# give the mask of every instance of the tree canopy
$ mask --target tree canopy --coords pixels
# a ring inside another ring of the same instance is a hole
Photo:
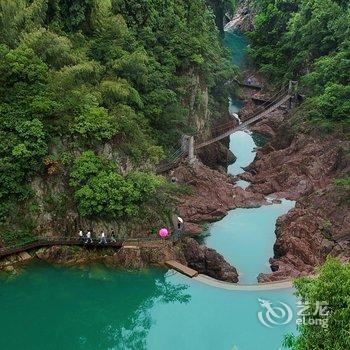
[[[307,315],[305,324],[298,327],[298,336],[288,335],[285,340],[285,345],[294,350],[317,350],[321,349],[328,350],[342,350],[350,348],[350,263],[342,264],[340,261],[330,258],[322,268],[318,271],[318,275],[314,278],[300,278],[295,282],[296,294],[302,301],[310,307],[310,310],[315,310],[317,303],[322,302],[326,302],[327,308],[329,313],[327,317],[326,315],[328,327],[324,327],[307,321],[315,317],[313,314]]]
[[[218,115],[213,97],[220,94],[223,83],[232,72],[225,50],[221,44],[213,13],[204,0],[184,1],[138,0],[0,0],[0,220],[0,224],[8,225],[12,214],[36,200],[31,181],[40,177],[50,187],[50,181],[66,184],[67,207],[72,196],[82,216],[99,216],[103,212],[113,217],[133,213],[137,210],[130,205],[138,206],[152,193],[151,189],[156,181],[148,174],[164,155],[178,147],[181,133],[193,131],[196,125],[190,116],[189,96],[195,90],[193,86],[194,77],[198,77],[200,88],[208,88],[212,118]],[[81,185],[67,186],[77,169],[77,160],[92,151],[97,157],[105,157],[121,166],[101,171]],[[133,197],[128,208],[119,208],[118,191],[125,191],[124,197]],[[132,175],[122,175],[122,166],[136,172]],[[119,187],[114,194],[105,192],[106,186]],[[105,202],[101,210],[93,202]],[[146,193],[136,184],[143,184]],[[144,185],[149,180],[150,188]]]
[[[350,106],[349,102],[350,96],[349,84],[350,80],[350,49],[349,45],[350,31],[350,6],[348,1],[332,0],[261,0],[253,2],[257,12],[255,20],[255,30],[249,35],[252,43],[251,54],[263,74],[277,83],[281,84],[291,79],[298,79],[308,99],[304,106],[303,111],[307,117],[317,123],[342,122],[349,127]]]

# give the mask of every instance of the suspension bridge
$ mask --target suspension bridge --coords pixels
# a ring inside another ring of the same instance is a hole
[[[174,168],[180,161],[186,157],[188,157],[190,165],[195,159],[195,152],[207,146],[217,142],[225,138],[234,133],[245,129],[252,124],[271,114],[275,110],[288,102],[291,108],[292,103],[296,98],[296,94],[297,82],[291,81],[288,85],[284,86],[268,100],[264,102],[260,105],[248,116],[247,120],[237,126],[234,125],[233,121],[226,122],[212,129],[210,136],[206,133],[197,133],[196,135],[184,137],[184,142],[182,142],[182,146],[167,159],[167,161],[157,167],[157,173],[164,173]]]

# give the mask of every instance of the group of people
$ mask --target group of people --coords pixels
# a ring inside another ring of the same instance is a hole
[[[111,234],[108,239],[107,236],[104,231],[99,235],[96,236],[97,241],[98,239],[98,244],[104,245],[110,243],[115,243],[116,241],[114,230],[112,230]],[[86,244],[91,244],[93,243],[93,239],[92,234],[90,230],[85,233],[87,234],[84,234],[82,230],[79,230],[78,234],[80,241],[85,243]],[[177,219],[177,228],[176,233],[179,234],[179,232],[183,231],[184,227],[184,222],[182,218],[178,216]]]
[[[107,234],[106,236],[105,232],[101,232],[101,234],[95,239],[99,240],[98,244],[102,244],[115,243],[116,241],[114,231],[112,231],[110,236],[109,239],[109,243],[107,240]],[[81,229],[78,233],[80,240],[86,244],[92,244],[93,242],[92,234],[91,231],[87,231],[87,232],[85,235]]]

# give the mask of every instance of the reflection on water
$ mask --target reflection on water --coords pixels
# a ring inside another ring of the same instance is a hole
[[[146,348],[147,335],[154,321],[151,316],[150,311],[155,304],[180,303],[189,303],[190,295],[186,293],[187,286],[183,284],[173,284],[166,280],[166,273],[161,270],[148,270],[141,273],[129,273],[105,268],[101,266],[95,266],[81,270],[77,269],[58,269],[45,265],[30,266],[28,271],[9,281],[0,280],[0,349],[12,350],[23,349],[29,350],[50,349],[92,349],[142,349]]]
[[[99,266],[81,270],[77,269],[54,268],[46,265],[33,265],[17,278],[9,280],[0,279],[0,349],[9,350],[93,350],[148,349],[155,350],[232,349],[235,345],[238,350],[277,350],[280,346],[284,334],[294,331],[294,321],[289,324],[270,329],[260,323],[257,316],[261,308],[258,298],[277,302],[281,300],[294,308],[295,298],[290,294],[278,291],[266,292],[234,292],[207,286],[178,274],[154,269],[134,273],[110,269]]]

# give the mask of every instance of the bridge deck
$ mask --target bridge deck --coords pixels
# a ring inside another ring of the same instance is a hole
[[[238,126],[227,131],[223,133],[218,136],[206,141],[199,144],[195,146],[196,151],[197,150],[204,147],[208,145],[219,141],[238,131],[240,131],[246,128],[246,127],[259,120],[279,107],[289,100],[291,96],[287,95],[270,107],[263,111],[259,114],[242,123]]]

